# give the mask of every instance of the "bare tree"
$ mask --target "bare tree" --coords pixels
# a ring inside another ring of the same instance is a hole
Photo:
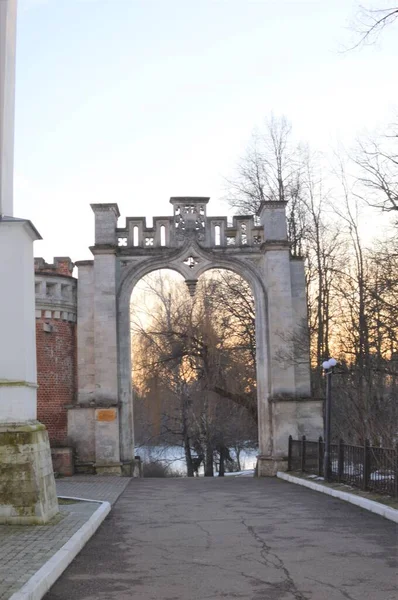
[[[387,133],[377,137],[359,141],[356,155],[354,159],[356,164],[360,169],[358,177],[358,185],[356,191],[357,195],[361,198],[369,205],[380,209],[385,212],[398,211],[398,125],[392,125]]]
[[[352,50],[364,44],[370,44],[375,42],[383,30],[388,26],[394,23],[398,18],[398,6],[385,8],[376,8],[374,9],[361,6],[356,18],[354,25],[354,28],[359,36],[359,40],[349,49]]]
[[[360,232],[360,201],[352,191],[341,160],[340,175],[342,191],[334,205],[341,234],[345,237],[344,260],[338,267],[332,282],[332,293],[337,309],[330,322],[334,332],[330,343],[340,363],[339,374],[335,379],[334,429],[336,436],[347,436],[355,443],[369,439],[375,444],[392,444],[396,434],[396,420],[397,400],[394,356],[397,350],[397,326],[395,303],[398,286],[398,280],[393,273],[397,251],[395,238],[372,249],[366,248]]]
[[[160,431],[163,439],[174,440],[179,439],[184,448],[188,475],[194,475],[192,450],[200,457],[206,457],[206,475],[213,475],[213,453],[218,450],[221,465],[228,457],[228,445],[242,444],[244,437],[252,439],[255,422],[245,408],[255,408],[255,378],[253,338],[253,315],[247,324],[242,314],[249,314],[253,306],[241,292],[242,315],[238,310],[238,301],[231,290],[232,281],[238,290],[237,275],[224,278],[218,272],[200,280],[194,300],[190,298],[185,285],[157,276],[147,277],[147,289],[155,296],[144,318],[132,317],[134,382],[141,398],[155,392],[155,404],[162,402]],[[227,289],[224,294],[219,290],[223,287]],[[140,302],[140,311],[145,313]],[[227,301],[222,303],[223,296]]]
[[[233,209],[244,214],[256,214],[262,202],[273,201],[284,201],[288,203],[287,213],[289,238],[291,242],[293,255],[299,255],[302,249],[302,240],[306,227],[304,207],[302,201],[302,184],[303,152],[301,148],[293,143],[291,125],[285,117],[278,118],[272,117],[266,121],[264,131],[255,131],[245,154],[238,163],[235,176],[227,180],[227,200]]]

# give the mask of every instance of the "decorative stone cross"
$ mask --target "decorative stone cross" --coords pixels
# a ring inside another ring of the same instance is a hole
[[[199,262],[199,260],[195,257],[191,255],[184,261],[183,260],[183,264],[187,265],[190,269],[193,269]]]

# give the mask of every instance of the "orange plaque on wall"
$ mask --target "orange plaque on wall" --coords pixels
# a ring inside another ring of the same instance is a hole
[[[116,418],[116,409],[111,408],[113,409],[101,409],[97,411],[97,421],[108,422],[114,421]]]

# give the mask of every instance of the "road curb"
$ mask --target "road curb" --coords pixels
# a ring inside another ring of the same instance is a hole
[[[316,491],[335,497],[353,504],[383,517],[396,523],[398,523],[398,510],[386,506],[380,503],[352,494],[331,488],[290,475],[284,472],[277,472],[277,477],[286,481],[303,486]]]
[[[111,510],[111,506],[109,502],[100,502],[97,500],[92,500],[80,498],[74,498],[62,496],[62,498],[73,499],[100,504],[99,508],[95,511],[84,525],[76,532],[73,535],[19,590],[12,595],[8,600],[41,600],[51,587],[57,580],[93,535]]]

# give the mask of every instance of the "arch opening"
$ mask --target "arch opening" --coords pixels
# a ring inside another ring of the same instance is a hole
[[[252,467],[257,446],[256,352],[254,299],[249,284],[238,275],[230,270],[210,269],[200,276],[193,297],[181,275],[166,268],[146,274],[133,288],[130,305],[132,380],[134,402],[136,443],[147,464],[146,469],[170,469],[170,463],[178,465],[177,469],[192,476],[197,471],[210,475],[219,470]]]

